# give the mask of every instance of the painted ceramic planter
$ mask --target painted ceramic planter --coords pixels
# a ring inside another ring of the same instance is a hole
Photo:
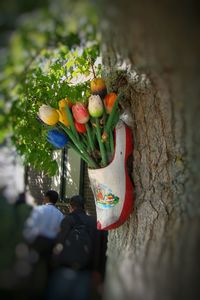
[[[92,190],[94,195],[95,199],[97,218],[97,228],[101,230],[108,230],[116,228],[123,224],[130,214],[133,208],[133,185],[128,173],[127,164],[128,158],[132,155],[133,149],[133,143],[132,132],[130,128],[125,125],[122,121],[119,121],[116,127],[115,132],[115,152],[114,157],[112,161],[109,165],[104,168],[98,169],[88,169],[88,172]]]

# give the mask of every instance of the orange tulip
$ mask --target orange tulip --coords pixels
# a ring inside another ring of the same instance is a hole
[[[104,99],[104,104],[106,108],[107,113],[110,114],[111,112],[117,97],[117,94],[112,92],[112,93],[107,94],[105,98]]]
[[[101,78],[94,78],[90,83],[91,91],[93,95],[98,95],[103,99],[107,92],[106,86],[104,80]]]

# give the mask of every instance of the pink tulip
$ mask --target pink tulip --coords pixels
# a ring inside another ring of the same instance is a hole
[[[76,121],[77,122],[81,124],[84,124],[88,122],[89,118],[89,114],[87,109],[84,105],[80,103],[76,103],[76,104],[72,106],[72,110],[73,116]]]

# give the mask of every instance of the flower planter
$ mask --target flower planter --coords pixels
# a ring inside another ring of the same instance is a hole
[[[59,100],[59,111],[47,105],[42,105],[39,109],[38,115],[44,124],[55,127],[48,129],[47,139],[54,147],[59,148],[67,147],[72,149],[78,153],[88,166],[88,172],[91,185],[95,200],[97,216],[97,228],[101,230],[108,230],[116,228],[123,224],[130,214],[133,207],[133,185],[128,170],[128,158],[132,156],[133,148],[132,130],[119,118],[122,118],[122,107],[118,104],[123,101],[124,96],[122,92],[117,93],[111,92],[103,96],[106,92],[106,86],[102,78],[95,78],[91,83],[91,94],[86,104],[84,104],[78,101],[70,105],[70,100],[66,98]],[[100,82],[101,89],[97,88]]]
[[[133,208],[133,185],[128,173],[127,166],[127,162],[128,158],[132,155],[133,149],[133,143],[132,132],[130,128],[125,125],[122,121],[119,121],[115,129],[115,150],[114,157],[111,163],[107,166],[103,168],[97,169],[88,169],[88,171],[91,187],[94,195],[96,208],[97,218],[97,228],[100,230],[108,230],[116,228],[123,224],[130,214]]]

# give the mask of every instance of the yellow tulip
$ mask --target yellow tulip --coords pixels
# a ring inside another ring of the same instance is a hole
[[[63,98],[65,99],[61,99],[58,103],[59,107],[59,110],[63,108],[67,105],[71,108],[72,106],[72,104],[68,98]]]
[[[42,105],[39,109],[38,115],[41,120],[46,124],[51,126],[56,124],[59,120],[59,115],[56,109],[53,108],[47,105]]]
[[[68,120],[66,115],[65,108],[60,108],[60,110],[57,110],[57,111],[59,115],[59,121],[65,125],[65,126],[69,127],[70,125],[69,121]]]

